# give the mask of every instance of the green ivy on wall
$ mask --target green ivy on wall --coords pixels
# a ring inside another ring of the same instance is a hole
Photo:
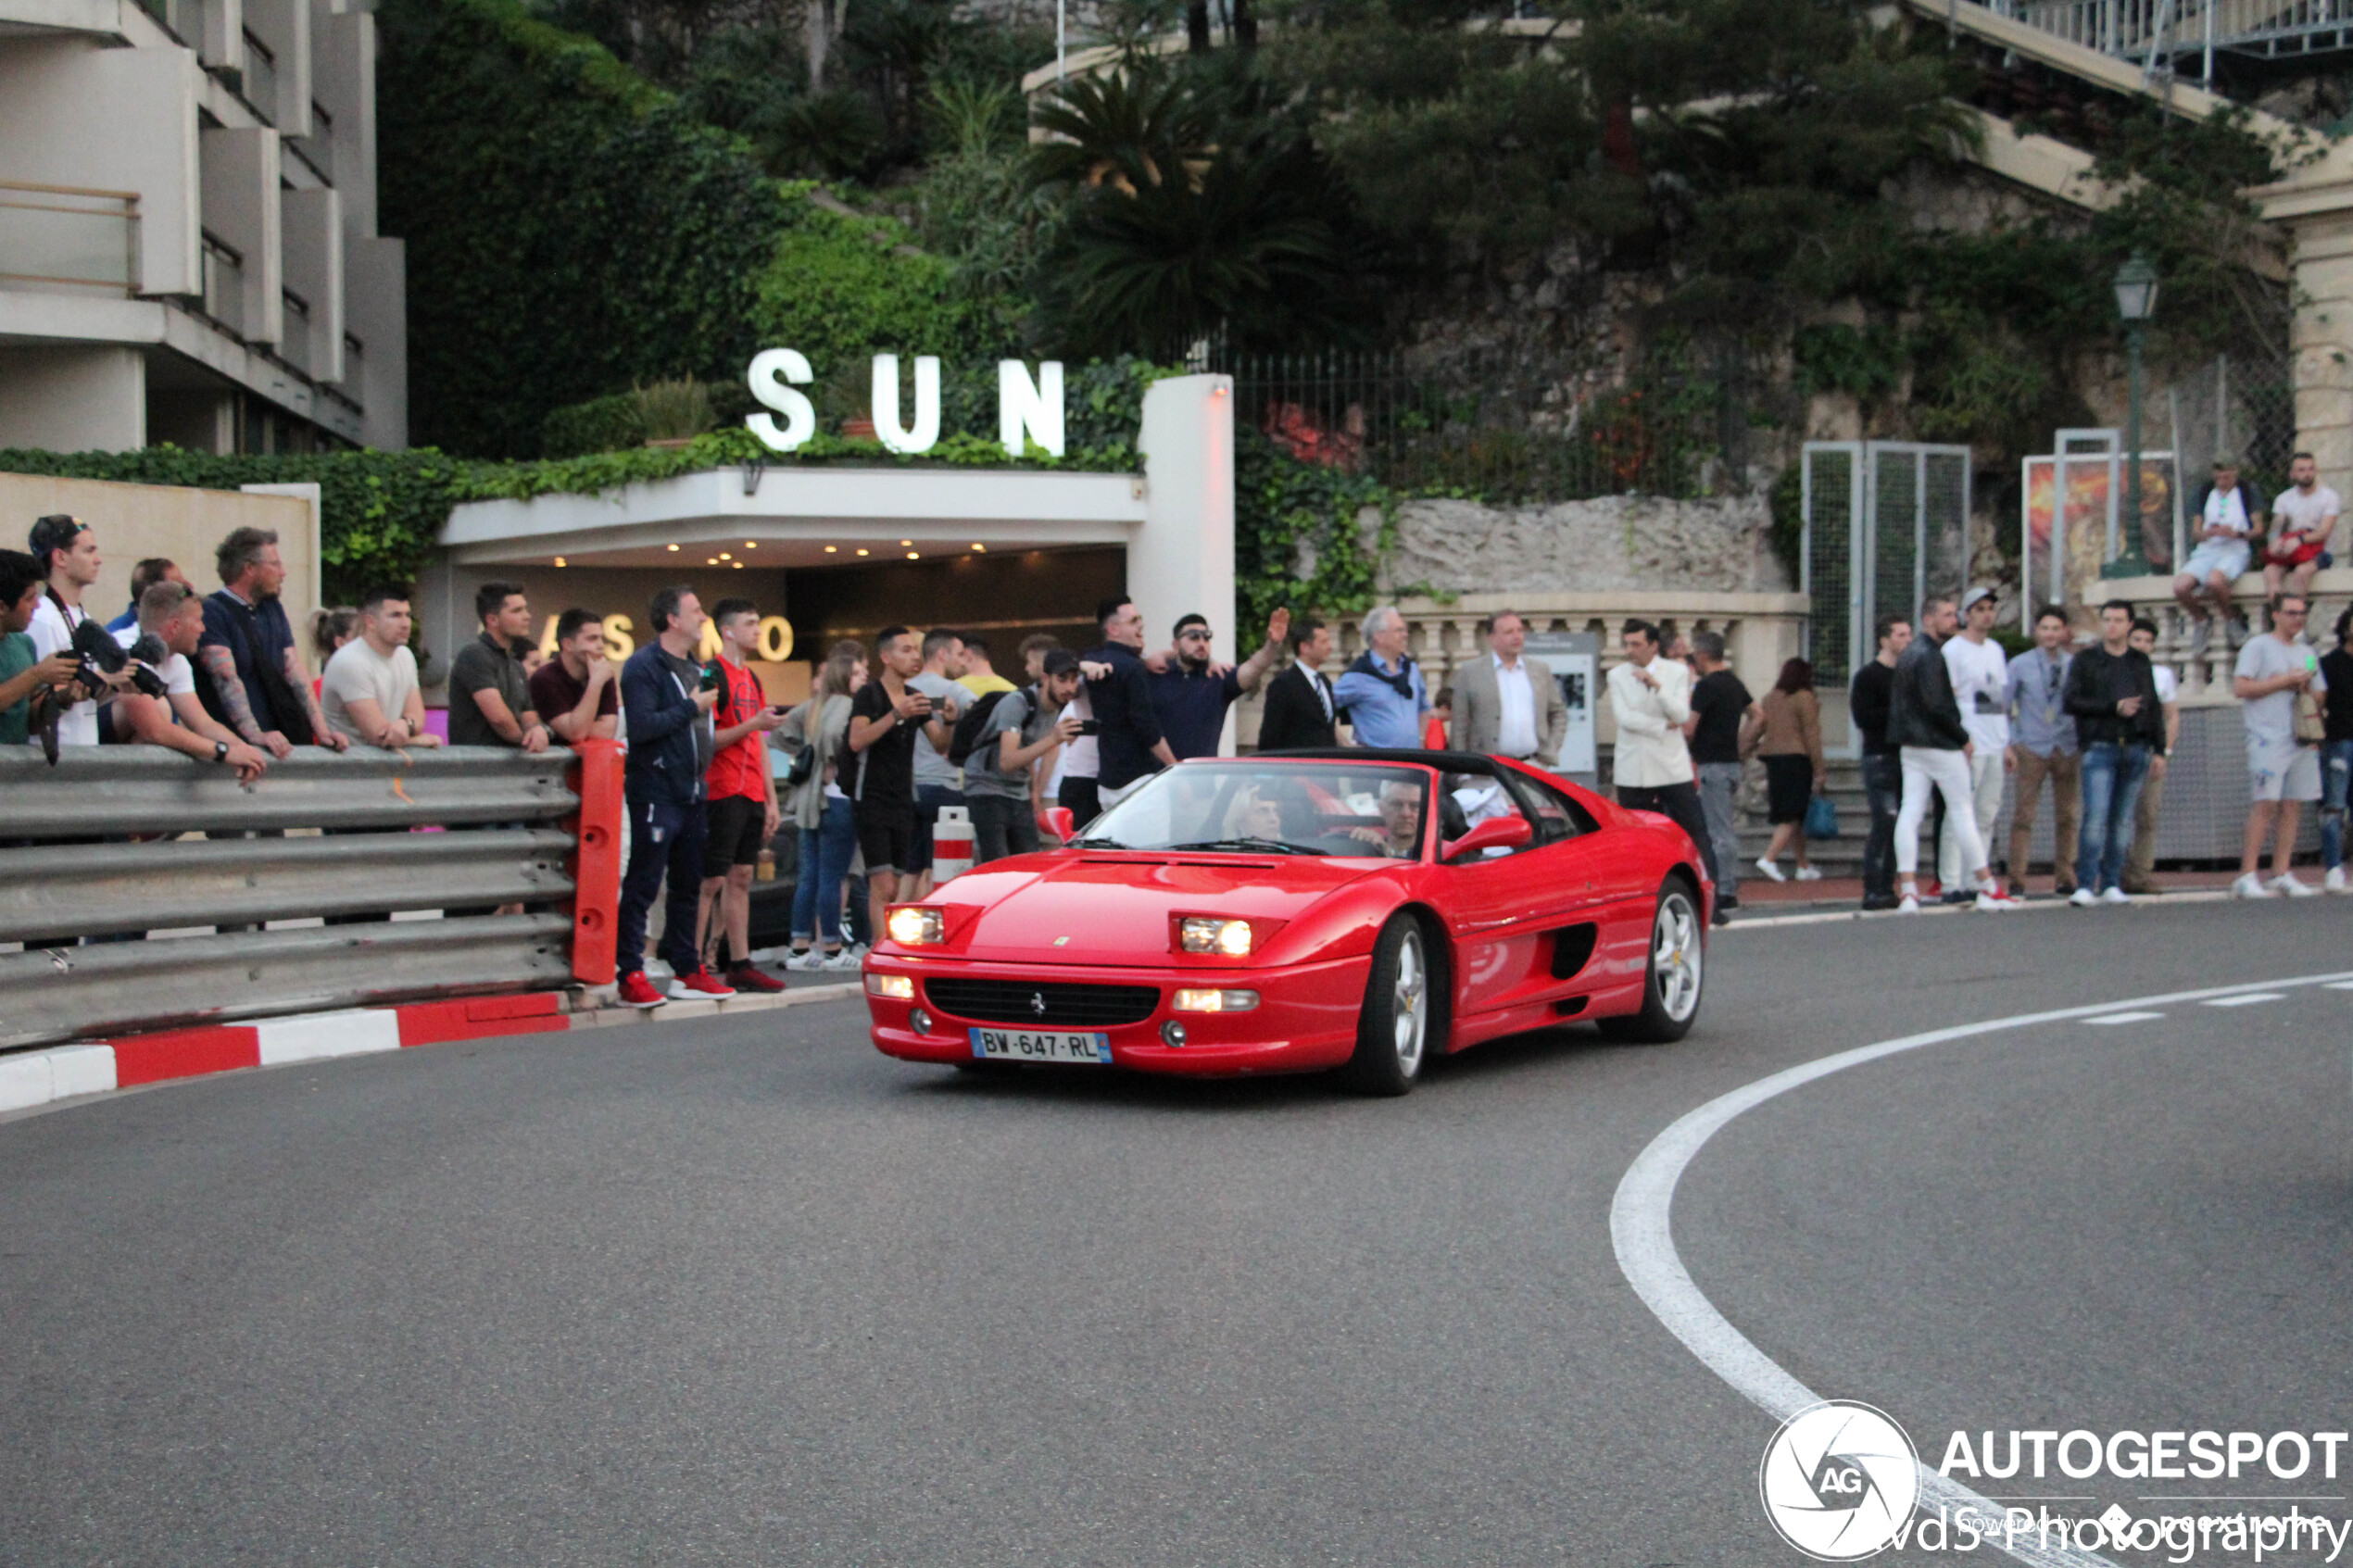
[[[1373,606],[1379,558],[1394,545],[1396,493],[1368,474],[1299,460],[1258,431],[1245,428],[1237,432],[1236,495],[1236,625],[1260,628],[1276,608],[1288,606],[1296,615],[1312,612],[1329,618],[1351,616]],[[1378,515],[1368,538],[1364,517],[1368,508]]]

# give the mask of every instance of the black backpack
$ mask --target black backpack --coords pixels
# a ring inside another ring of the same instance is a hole
[[[953,767],[962,768],[975,750],[978,749],[994,731],[995,727],[989,721],[1000,699],[1019,693],[993,692],[977,698],[959,719],[952,733],[946,760]]]

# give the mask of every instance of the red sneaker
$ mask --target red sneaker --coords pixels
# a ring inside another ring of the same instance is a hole
[[[748,962],[732,967],[725,975],[725,983],[740,992],[769,994],[780,993],[786,989],[785,983],[760,971]]]
[[[657,992],[641,971],[620,977],[617,1002],[622,1007],[648,1010],[665,1004],[668,998]]]
[[[699,967],[690,973],[675,976],[671,983],[669,996],[674,999],[722,998],[736,995],[736,991],[705,968]]]

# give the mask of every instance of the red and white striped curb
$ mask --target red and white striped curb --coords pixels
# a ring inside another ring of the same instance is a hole
[[[237,1069],[283,1064],[483,1037],[563,1030],[573,1026],[563,993],[543,992],[422,1003],[383,1009],[359,1009],[168,1032],[65,1046],[0,1057],[0,1111],[30,1109],[58,1099]]]
[[[279,1065],[472,1039],[604,1026],[648,1024],[842,999],[862,994],[859,983],[799,986],[784,993],[672,1003],[644,1011],[609,1006],[610,987],[599,993],[541,992],[333,1011],[72,1044],[0,1056],[0,1113],[31,1109],[61,1099],[240,1069]]]

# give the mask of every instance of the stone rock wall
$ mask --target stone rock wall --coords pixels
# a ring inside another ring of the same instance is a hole
[[[1565,503],[1504,506],[1457,499],[1416,499],[1399,504],[1396,546],[1384,563],[1384,586],[1399,589],[1423,584],[1447,595],[1562,593],[1631,590],[1775,593],[1794,587],[1768,544],[1769,509],[1766,497],[1753,495],[1686,502],[1644,496],[1613,496]]]

